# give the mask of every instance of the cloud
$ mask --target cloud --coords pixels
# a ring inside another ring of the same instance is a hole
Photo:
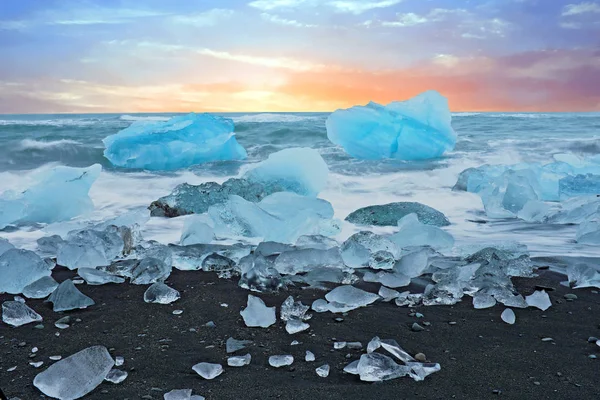
[[[212,9],[207,11],[200,13],[184,15],[178,15],[171,18],[174,23],[181,24],[187,24],[202,27],[215,26],[220,22],[229,18],[235,14],[234,10],[228,9]]]
[[[296,8],[303,5],[318,3],[318,1],[310,0],[256,0],[247,4],[251,7],[257,8],[261,10],[268,11],[277,9],[282,8]]]
[[[272,11],[278,9],[298,9],[302,7],[313,7],[326,6],[331,8],[336,12],[342,13],[361,14],[367,11],[375,9],[387,8],[401,3],[404,0],[327,0],[255,0],[247,4],[250,6],[265,11]]]
[[[383,0],[379,1],[357,0],[351,1],[347,0],[330,1],[328,4],[335,8],[339,12],[343,12],[355,14],[360,14],[370,10],[381,8],[385,8],[393,6],[400,3],[403,0]]]
[[[566,5],[563,9],[562,16],[572,16],[581,14],[594,13],[600,13],[600,5],[596,3],[592,2],[584,2],[576,4],[570,4]]]
[[[306,28],[316,27],[318,25],[302,23],[296,20],[292,20],[279,17],[279,16],[266,13],[261,13],[261,17],[265,20],[275,24],[287,26]]]
[[[382,21],[381,24],[382,26],[393,27],[408,27],[426,23],[430,21],[426,16],[421,16],[414,13],[406,13],[402,14],[397,14],[397,21]]]

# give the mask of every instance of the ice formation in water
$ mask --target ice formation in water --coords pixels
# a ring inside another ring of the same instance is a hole
[[[150,170],[174,170],[205,162],[231,160],[241,160],[247,157],[246,151],[236,140],[234,132],[234,124],[232,120],[208,114],[191,114],[174,117],[167,121],[141,121],[135,122],[127,128],[102,140],[105,146],[104,156],[114,165],[127,168],[138,168]]]
[[[22,293],[27,286],[46,276],[50,276],[52,267],[32,251],[24,250],[14,248],[4,252],[0,257],[0,293],[4,292],[14,294]]]
[[[2,305],[2,321],[10,325],[17,327],[34,322],[38,322],[42,321],[42,317],[29,307],[22,301],[5,301]]]
[[[451,126],[451,116],[447,100],[436,91],[428,91],[406,101],[393,102],[385,106],[372,102],[365,106],[356,106],[349,109],[337,110],[328,117],[326,124],[328,137],[332,142],[341,146],[351,156],[364,159],[382,159],[389,158],[405,160],[419,160],[439,157],[445,152],[454,149],[457,137]]]
[[[316,150],[308,148],[288,148],[275,153],[270,154],[267,159],[245,173],[243,177],[249,181],[259,183],[267,187],[274,185],[284,188],[287,191],[296,193],[302,195],[315,197],[324,189],[327,183],[329,170],[327,165],[321,156]]]
[[[68,220],[79,215],[92,211],[94,206],[88,194],[91,187],[101,173],[102,168],[98,163],[86,168],[78,168],[59,166],[37,173],[34,177],[34,183],[27,189],[19,194],[11,191],[0,192],[0,230],[10,224],[21,223],[50,223]]]
[[[255,296],[248,295],[247,307],[239,313],[241,314],[245,324],[249,327],[259,327],[266,328],[272,325],[276,322],[276,314],[275,307],[267,307],[263,301],[263,300]]]
[[[356,224],[363,225],[390,226],[396,226],[398,221],[407,215],[413,213],[417,215],[420,222],[427,225],[431,225],[440,227],[450,225],[449,221],[445,215],[439,211],[433,208],[417,202],[398,202],[389,204],[368,206],[357,210],[353,212],[346,217],[346,221]]]
[[[65,400],[77,399],[84,396],[93,390],[102,383],[114,365],[114,361],[105,346],[93,346],[72,355],[55,363],[36,376],[34,380],[34,386],[47,396],[58,399]]]

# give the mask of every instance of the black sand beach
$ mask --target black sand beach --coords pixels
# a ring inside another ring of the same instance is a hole
[[[410,316],[411,309],[381,302],[350,312],[340,323],[333,320],[340,315],[313,313],[310,330],[289,336],[280,321],[269,329],[247,328],[238,312],[246,305],[248,291],[237,287],[237,281],[218,279],[214,273],[174,271],[166,283],[181,292],[182,299],[171,305],[145,304],[142,297],[147,286],[128,285],[79,286],[81,291],[95,300],[96,306],[66,314],[82,320],[63,330],[54,327],[54,322],[63,316],[52,311],[50,304],[31,299],[28,304],[44,317],[44,329],[36,329],[33,323],[16,329],[0,324],[0,386],[8,398],[35,399],[44,397],[32,384],[34,376],[52,363],[47,357],[55,355],[67,356],[93,345],[105,345],[113,356],[125,357],[124,368],[130,375],[121,385],[104,382],[85,399],[162,399],[164,393],[174,389],[190,388],[209,399],[478,399],[493,398],[516,399],[597,399],[600,395],[600,360],[590,359],[588,355],[600,353],[600,347],[587,341],[589,336],[600,336],[600,294],[591,289],[571,290],[558,284],[563,277],[548,271],[540,271],[540,278],[513,280],[521,293],[530,294],[537,285],[555,288],[549,294],[554,306],[544,312],[536,309],[516,309],[517,323],[511,326],[501,321],[502,306],[474,311],[469,296],[455,306],[419,307],[417,311],[425,315],[421,320]],[[341,368],[362,354],[357,350],[333,350],[333,341],[360,341],[365,346],[373,336],[394,339],[411,354],[424,353],[430,361],[441,363],[442,370],[418,383],[407,377],[376,384],[361,382],[357,377],[343,373]],[[225,341],[230,337],[255,341],[247,350],[252,356],[251,365],[240,368],[226,367]],[[325,294],[321,291],[293,288],[276,294],[258,294],[269,306],[280,305],[290,294],[308,304]],[[225,373],[211,381],[202,380],[191,368],[197,362],[213,362],[225,365]],[[296,358],[293,366],[275,369],[268,366],[268,355],[291,354]],[[314,369],[326,363],[331,365],[329,378],[318,377]],[[53,276],[60,281],[72,276],[69,270],[56,269]],[[410,329],[413,322],[431,322],[424,331],[415,332]],[[304,362],[305,349],[316,354],[316,362]],[[45,361],[40,370],[28,365],[32,361]],[[578,298],[567,302],[563,296],[574,292]],[[35,357],[30,358],[32,347],[40,348]],[[172,315],[174,309],[184,310],[182,315]],[[11,299],[9,295],[0,295],[0,301]],[[212,320],[217,327],[204,326]],[[302,343],[291,347],[292,340]],[[15,372],[6,371],[16,365]]]

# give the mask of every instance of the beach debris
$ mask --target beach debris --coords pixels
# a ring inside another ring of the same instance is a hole
[[[224,372],[222,365],[213,363],[202,362],[193,366],[192,369],[199,375],[203,378],[209,380],[213,379],[220,375]]]
[[[63,400],[77,399],[84,396],[101,384],[114,365],[114,362],[105,346],[93,346],[76,353],[53,364],[35,377],[33,384],[37,388],[47,396],[58,399]]]
[[[104,271],[93,268],[79,268],[77,271],[78,275],[85,280],[88,285],[103,285],[109,283],[117,283],[117,284],[125,282],[124,278],[110,274]]]
[[[416,360],[420,362],[426,362],[427,360],[427,358],[425,354],[423,353],[418,353],[414,356],[415,360]]]
[[[125,371],[120,370],[116,369],[111,369],[105,378],[105,380],[114,384],[118,384],[122,382],[128,377],[128,373]]]
[[[228,354],[237,352],[238,351],[253,343],[252,341],[248,340],[237,340],[231,337],[227,339],[226,344],[226,351]]]
[[[291,365],[294,361],[294,357],[291,355],[274,355],[269,357],[268,361],[270,366],[277,368],[278,368]]]
[[[55,312],[66,311],[77,309],[83,309],[96,304],[93,300],[82,293],[76,288],[72,280],[64,280],[55,290],[46,301],[53,303],[53,309]]]
[[[27,250],[12,248],[3,252],[0,256],[0,293],[19,294],[23,292],[24,288],[42,278],[51,274],[51,266],[42,259],[34,252]]]
[[[352,223],[359,225],[393,226],[397,226],[397,221],[409,214],[417,214],[418,220],[423,224],[441,227],[450,225],[449,221],[443,213],[429,206],[416,202],[397,202],[381,205],[373,205],[358,209],[347,216],[345,220]]]
[[[276,323],[276,307],[267,307],[263,301],[263,300],[258,297],[252,295],[248,295],[247,306],[244,310],[240,312],[247,327],[259,327],[266,328]]]
[[[37,313],[23,302],[19,301],[5,301],[2,305],[2,321],[12,326],[17,327],[34,322],[38,322],[42,321],[42,316]]]
[[[516,321],[516,316],[512,309],[508,308],[504,310],[501,315],[501,318],[505,323],[513,325]]]
[[[144,296],[144,301],[147,303],[170,304],[180,299],[180,293],[176,290],[172,288],[161,282],[158,282],[153,284],[145,291]]]
[[[325,364],[315,369],[316,374],[320,377],[324,378],[328,377],[330,372],[330,368],[329,364]]]
[[[314,353],[308,350],[306,350],[305,355],[305,361],[308,362],[314,362],[316,358],[315,357]]]
[[[51,276],[45,276],[28,285],[23,289],[23,295],[31,299],[40,299],[45,298],[51,294],[59,285]]]
[[[547,293],[543,290],[537,290],[531,295],[524,297],[529,307],[530,306],[535,307],[543,311],[547,310],[547,309],[553,305]]]
[[[251,354],[247,354],[243,356],[233,356],[228,358],[227,361],[228,366],[235,367],[242,367],[250,364],[251,360]]]

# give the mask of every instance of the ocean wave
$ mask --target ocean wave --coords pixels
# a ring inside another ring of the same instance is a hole
[[[451,114],[453,118],[454,117],[465,117],[481,115],[483,113],[477,112],[455,112]]]
[[[25,139],[20,142],[19,148],[22,150],[27,150],[31,149],[38,150],[60,147],[71,145],[80,145],[81,143],[74,140],[64,139],[52,141],[41,141],[30,139]]]
[[[62,119],[40,120],[4,120],[0,119],[0,126],[50,126],[54,127],[69,126],[90,126],[98,123],[100,121],[97,119]]]
[[[172,118],[171,117],[165,116],[139,116],[125,115],[121,115],[119,118],[120,120],[125,121],[135,122],[138,121],[167,121]]]
[[[319,118],[315,116],[311,116],[288,114],[266,113],[256,114],[245,115],[237,117],[232,118],[234,122],[239,123],[274,123],[272,122],[290,123],[311,120],[315,120]]]

